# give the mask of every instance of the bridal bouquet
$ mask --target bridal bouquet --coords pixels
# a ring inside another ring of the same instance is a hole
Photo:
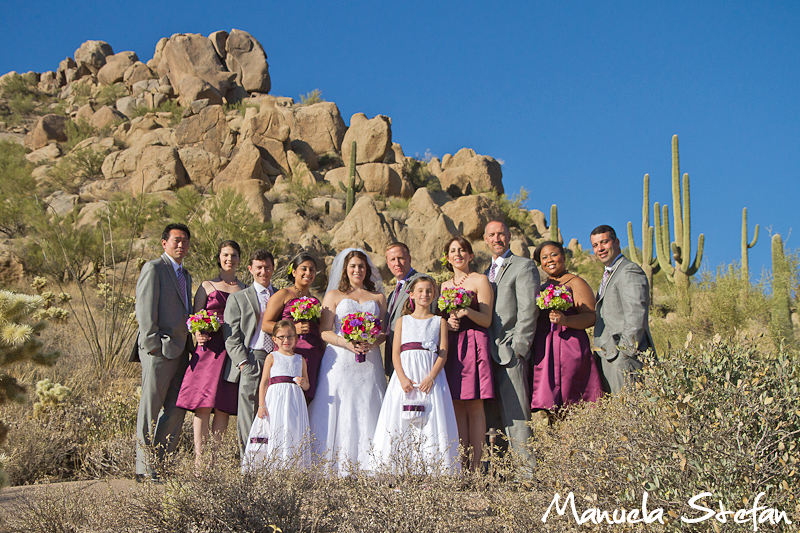
[[[357,312],[346,315],[342,320],[342,327],[343,337],[349,341],[359,343],[359,342],[374,343],[381,331],[381,326],[380,321],[375,315],[365,312]],[[356,361],[360,363],[366,361],[366,355],[362,354],[356,353]]]
[[[187,327],[191,333],[204,332],[214,332],[218,331],[221,325],[221,320],[214,314],[210,316],[204,308],[197,313],[190,315],[187,321]]]
[[[541,291],[537,297],[536,302],[538,307],[543,310],[556,310],[565,311],[574,305],[574,301],[571,289],[565,285],[551,285]]]
[[[455,287],[442,290],[442,293],[438,300],[438,306],[439,310],[449,313],[461,308],[469,307],[475,295],[475,292],[467,290],[461,287]]]
[[[304,297],[306,296],[296,299],[291,306],[290,313],[294,321],[308,320],[306,321],[317,320],[321,317],[321,305],[318,299],[314,297]]]

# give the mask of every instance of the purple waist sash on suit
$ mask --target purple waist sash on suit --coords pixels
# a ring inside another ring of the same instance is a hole
[[[290,376],[276,376],[274,377],[270,377],[269,384],[270,386],[279,383],[291,383],[295,384],[294,377]]]
[[[413,350],[427,350],[429,349],[425,348],[421,342],[408,342],[402,344],[400,348],[401,352]]]

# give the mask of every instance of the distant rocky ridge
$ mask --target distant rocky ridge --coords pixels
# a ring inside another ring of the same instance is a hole
[[[59,213],[81,206],[81,224],[92,224],[103,203],[119,193],[155,195],[168,203],[180,187],[192,186],[205,193],[231,189],[241,194],[256,218],[283,223],[283,236],[290,244],[303,246],[324,257],[346,246],[362,246],[386,273],[383,249],[395,239],[409,243],[417,267],[431,271],[441,256],[444,243],[452,234],[463,234],[475,244],[477,253],[489,253],[481,241],[483,226],[491,219],[504,217],[504,213],[486,191],[504,192],[500,162],[467,148],[427,161],[427,169],[442,189],[414,186],[408,172],[413,161],[392,138],[391,118],[381,115],[369,118],[362,113],[353,114],[348,128],[334,102],[298,104],[291,98],[270,95],[271,85],[267,56],[261,44],[248,33],[237,29],[209,34],[178,34],[158,40],[153,57],[144,64],[132,50],[114,53],[110,43],[94,40],[86,41],[54,71],[23,73],[22,77],[66,104],[67,115],[54,113],[41,116],[31,128],[9,128],[32,151],[25,157],[37,166],[33,176],[40,182],[48,179],[48,170],[66,155],[63,151],[69,121],[84,121],[101,133],[76,145],[71,151],[91,149],[104,155],[102,177],[82,184],[77,194],[58,190],[46,200]],[[337,193],[314,198],[311,204],[327,213],[341,213],[331,228],[285,200],[292,179],[307,186],[327,182],[337,186],[348,179],[347,163],[353,140],[357,145],[356,165],[364,187],[351,212],[345,216],[343,201]],[[512,240],[513,253],[529,257],[536,241],[551,237],[544,215],[535,209],[525,230],[514,228]],[[387,209],[393,197],[409,199],[407,211],[399,216]],[[184,108],[179,123],[167,107],[176,103]],[[0,85],[15,74],[0,76]]]

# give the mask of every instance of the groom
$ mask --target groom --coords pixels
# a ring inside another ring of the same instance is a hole
[[[145,263],[141,270],[136,287],[135,315],[139,326],[134,354],[141,363],[142,375],[141,395],[137,415],[136,472],[137,480],[148,478],[158,481],[157,468],[146,459],[148,448],[153,447],[157,462],[161,463],[167,454],[175,451],[186,411],[176,407],[176,401],[188,363],[188,353],[191,346],[191,338],[186,324],[191,308],[192,278],[181,265],[189,250],[190,240],[190,229],[182,224],[170,224],[163,230],[161,243],[164,253],[157,259]]]
[[[411,281],[420,274],[411,267],[411,257],[409,248],[403,242],[393,242],[386,248],[386,261],[389,269],[398,281],[388,301],[387,308],[387,336],[384,351],[385,355],[384,368],[387,376],[391,376],[393,369],[392,353],[393,339],[396,321],[402,314],[402,310],[409,296],[405,289]]]
[[[538,313],[538,309],[535,303],[539,287],[539,272],[532,261],[510,253],[510,233],[506,223],[492,220],[485,226],[484,239],[492,254],[492,263],[485,273],[492,284],[495,294],[492,322],[489,330],[496,398],[501,424],[513,449],[531,469],[533,465],[527,446],[528,440],[532,434],[528,423],[531,419],[530,360]],[[497,420],[487,420],[488,427],[497,427]]]
[[[274,271],[274,257],[268,250],[260,249],[252,253],[247,267],[253,278],[253,284],[245,289],[232,294],[228,299],[224,313],[223,334],[228,357],[223,371],[223,379],[233,383],[239,382],[239,389],[237,415],[237,431],[240,443],[240,451],[243,456],[258,403],[258,390],[262,371],[267,354],[275,347],[269,334],[261,331],[262,318],[269,299],[275,291],[271,284],[271,278]]]

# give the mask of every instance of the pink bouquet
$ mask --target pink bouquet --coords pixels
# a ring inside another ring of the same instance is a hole
[[[565,285],[551,285],[541,291],[537,297],[536,302],[538,307],[543,310],[557,310],[564,311],[570,308],[574,305],[574,300],[571,289]]]
[[[204,308],[197,313],[190,315],[187,321],[187,327],[191,333],[204,332],[214,332],[218,331],[221,325],[221,322],[215,314],[209,315],[207,311]]]
[[[346,315],[342,321],[342,328],[343,336],[346,340],[357,343],[362,342],[373,344],[381,332],[381,326],[380,321],[375,315],[365,312],[357,312]],[[362,354],[356,353],[356,361],[360,363],[366,361],[366,355]]]
[[[305,296],[295,300],[291,306],[290,313],[294,321],[311,320],[318,320],[321,316],[321,305],[318,299],[314,297],[305,297]]]
[[[458,309],[469,307],[475,297],[475,293],[460,287],[455,287],[453,288],[448,288],[443,290],[441,295],[438,300],[438,306],[439,310],[449,313]]]

